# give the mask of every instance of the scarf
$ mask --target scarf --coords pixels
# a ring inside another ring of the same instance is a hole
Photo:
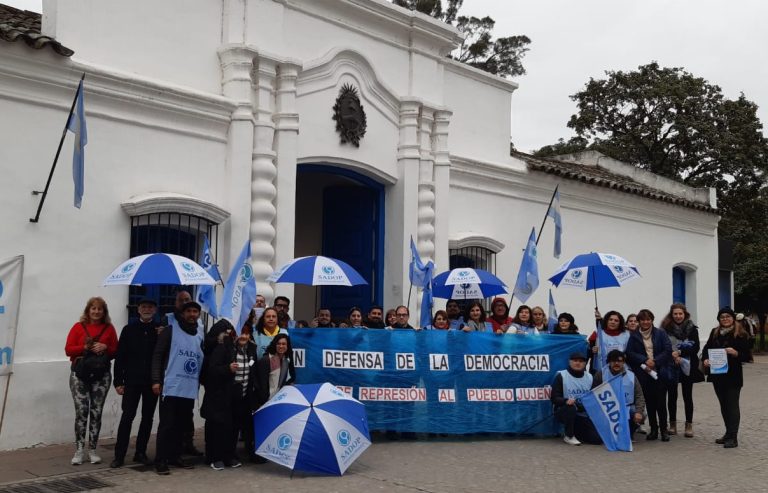
[[[727,335],[733,331],[734,327],[734,326],[727,328],[720,326],[719,329],[719,334],[720,336],[724,336]]]
[[[641,334],[648,359],[653,359],[653,345],[652,336],[653,328],[646,331],[639,329],[640,334]]]
[[[270,371],[274,371],[280,369],[281,367],[282,359],[283,359],[280,355],[274,354],[276,355],[270,355]]]

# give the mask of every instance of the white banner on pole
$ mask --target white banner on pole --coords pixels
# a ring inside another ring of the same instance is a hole
[[[0,261],[0,375],[11,374],[14,356],[14,349],[21,293],[24,256],[19,256]]]

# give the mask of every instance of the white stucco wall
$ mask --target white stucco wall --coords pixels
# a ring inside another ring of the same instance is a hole
[[[548,290],[551,286],[547,279],[567,260],[578,254],[595,251],[619,255],[636,265],[643,277],[620,288],[598,290],[598,302],[602,313],[615,309],[626,315],[648,307],[660,322],[672,302],[672,268],[681,263],[695,267],[695,292],[688,288],[688,304],[695,322],[705,328],[714,323],[717,310],[717,215],[693,210],[569,180],[561,180],[534,172],[523,177],[512,174],[503,182],[465,173],[454,168],[452,184],[451,229],[453,233],[470,232],[502,242],[506,247],[497,256],[497,273],[512,289],[532,226],[538,232],[554,187],[559,185],[563,223],[562,256],[556,260],[553,255],[554,229],[551,218],[545,225],[538,247],[540,286],[526,304],[533,306],[539,305],[548,310]],[[564,288],[551,288],[558,312],[572,312],[582,332],[591,333],[593,328],[594,293]],[[521,303],[516,299],[511,307],[513,312]]]

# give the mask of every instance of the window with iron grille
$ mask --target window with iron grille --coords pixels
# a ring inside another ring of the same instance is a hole
[[[482,247],[468,246],[455,249],[450,249],[449,265],[451,270],[457,268],[476,268],[484,270],[496,275],[496,253],[489,249]],[[490,308],[491,298],[482,301],[487,312]],[[458,302],[463,311],[468,303]]]
[[[198,216],[180,213],[152,213],[131,217],[131,233],[130,256],[134,257],[139,255],[155,253],[166,253],[180,255],[199,262],[205,234],[208,236],[213,258],[215,259],[218,248],[218,224]],[[158,314],[174,311],[176,293],[180,290],[187,290],[194,296],[194,287],[158,285],[149,286],[131,286],[129,290],[129,319],[137,316],[137,302],[144,297],[154,299],[158,304]]]

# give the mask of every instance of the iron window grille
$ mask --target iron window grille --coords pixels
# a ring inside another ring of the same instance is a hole
[[[200,263],[204,236],[208,236],[212,256],[215,260],[218,249],[218,224],[198,216],[180,213],[153,213],[131,217],[131,231],[130,256],[134,257],[139,255],[155,253],[166,253],[180,255]],[[194,286],[148,285],[150,286],[130,286],[128,303],[129,319],[137,317],[137,303],[144,297],[154,299],[158,304],[158,315],[174,311],[176,293],[183,289],[195,295]]]
[[[496,253],[489,249],[482,247],[469,246],[461,248],[449,250],[449,265],[450,269],[463,268],[472,268],[485,270],[495,275],[496,273]],[[466,306],[474,300],[458,300],[460,306],[463,312]],[[489,298],[482,300],[486,312],[490,309],[491,299]]]

